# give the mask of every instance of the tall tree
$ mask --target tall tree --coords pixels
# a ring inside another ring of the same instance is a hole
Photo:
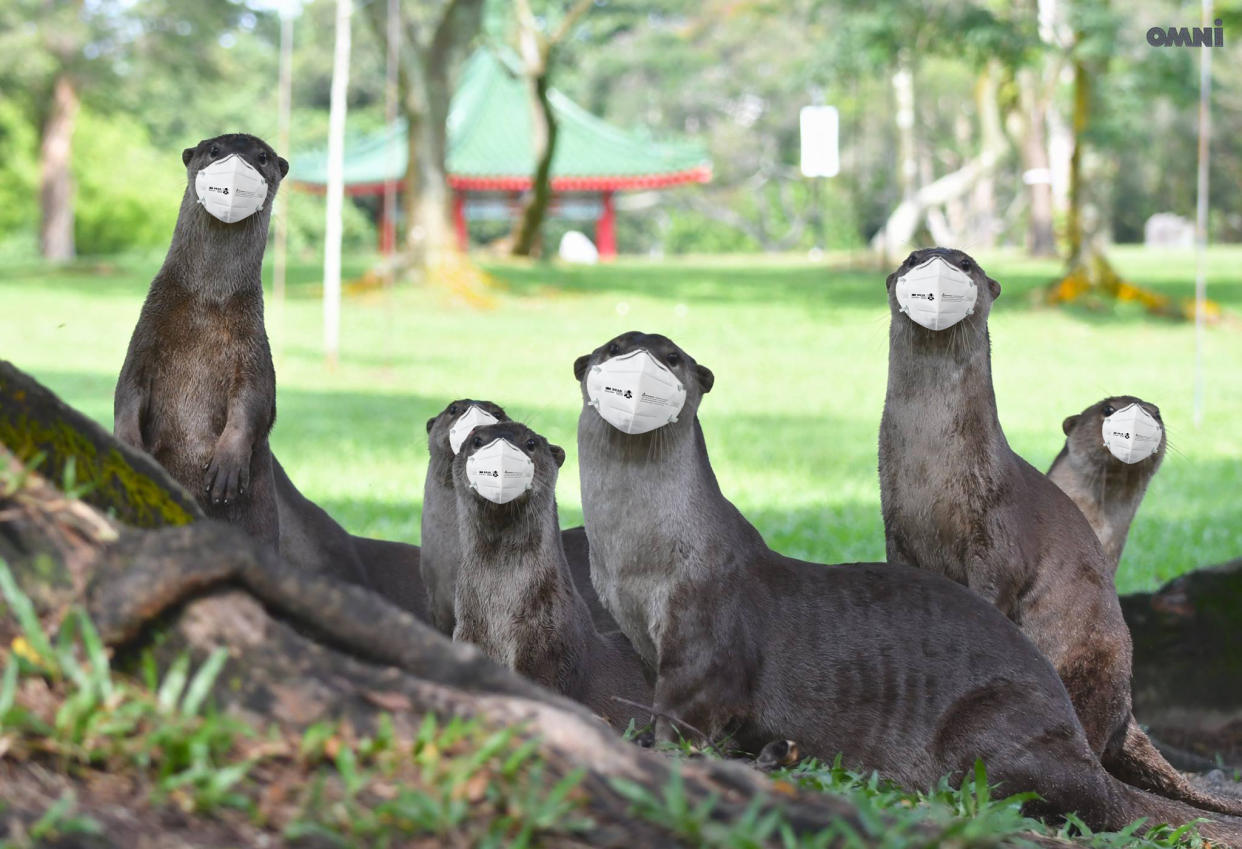
[[[577,0],[563,16],[555,30],[546,32],[537,19],[528,0],[514,0],[517,30],[516,38],[521,69],[527,84],[532,114],[532,147],[535,159],[531,188],[515,227],[512,252],[515,256],[530,256],[540,242],[542,225],[551,196],[550,169],[555,152],[558,128],[549,100],[550,74],[554,51],[565,38],[579,18],[591,7],[593,0]]]
[[[109,103],[113,98],[112,88],[141,58],[163,66],[162,72],[195,83],[219,74],[214,48],[222,35],[241,26],[253,27],[259,15],[229,0],[207,0],[190,4],[166,0],[100,0],[96,2],[52,0],[15,0],[0,8],[0,80],[25,93],[26,104],[40,130],[40,249],[45,258],[61,262],[74,257],[74,186],[71,168],[73,134],[79,107],[84,102]]]
[[[480,29],[484,0],[421,0],[417,3],[403,5],[398,19],[401,31],[398,70],[399,101],[408,126],[408,163],[404,181],[406,222],[405,244],[410,265],[417,270],[437,267],[453,244],[446,162],[448,112],[457,74]],[[379,42],[386,43],[388,15],[387,3],[371,2],[366,7],[366,15]]]

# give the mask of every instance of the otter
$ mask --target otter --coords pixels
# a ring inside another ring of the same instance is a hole
[[[249,134],[229,134],[202,141],[182,153],[188,182],[167,257],[151,284],[121,370],[114,395],[114,434],[120,441],[151,454],[181,484],[194,493],[208,516],[234,522],[273,549],[278,549],[279,532],[269,435],[276,417],[274,369],[264,323],[260,274],[273,199],[289,165],[268,144]],[[235,155],[266,181],[267,195],[258,211],[233,223],[222,223],[199,202],[195,184],[200,171]]]
[[[1167,445],[1167,435],[1157,406],[1133,396],[1112,396],[1092,405],[1078,414],[1067,417],[1062,426],[1067,441],[1047,472],[1047,477],[1071,498],[1085,516],[1098,539],[1114,574],[1116,573],[1130,527],[1148,486],[1162,463]],[[1101,433],[1104,419],[1132,404],[1138,404],[1162,425],[1160,442],[1154,454],[1135,463],[1126,463],[1114,456],[1103,443]]]
[[[577,359],[573,368],[584,398],[578,429],[582,496],[593,576],[602,599],[655,672],[656,739],[674,739],[675,718],[711,738],[725,732],[751,753],[773,740],[795,740],[802,755],[831,759],[841,752],[847,765],[878,772],[910,788],[927,788],[946,775],[967,776],[979,757],[1006,794],[1033,790],[1042,797],[1039,813],[1076,811],[1094,829],[1118,829],[1139,818],[1185,824],[1203,812],[1123,784],[1101,768],[1055,670],[1024,634],[999,611],[963,586],[923,570],[888,564],[819,565],[776,554],[722,493],[712,470],[697,413],[702,399],[715,383],[712,372],[663,335],[629,332]],[[644,350],[673,375],[686,396],[669,423],[645,433],[627,434],[604,420],[588,387],[591,371],[611,359]],[[1202,830],[1235,843],[1242,841],[1242,827],[1224,820]]]
[[[432,624],[444,634],[451,636],[455,626],[453,609],[457,566],[461,558],[457,513],[457,502],[452,479],[453,447],[449,434],[474,407],[480,413],[501,422],[510,421],[503,408],[489,401],[460,399],[452,402],[436,416],[427,421],[429,464],[425,480],[421,522],[421,578],[426,590],[426,605]],[[596,627],[602,633],[614,632],[619,628],[599,600],[591,584],[586,535],[581,526],[562,531],[562,543],[576,589],[586,602]],[[469,424],[458,425],[458,444],[469,434],[462,432]]]
[[[888,382],[879,435],[879,476],[888,561],[919,568],[968,586],[1016,623],[1059,672],[1091,747],[1111,773],[1126,782],[1215,812],[1242,813],[1242,805],[1195,790],[1157,751],[1131,712],[1131,638],[1122,616],[1110,566],[1086,518],[1060,489],[1011,449],[1000,426],[991,377],[987,319],[1001,288],[969,255],[957,250],[933,248],[913,252],[886,280],[891,319]],[[976,293],[972,312],[945,330],[930,330],[908,315],[895,292],[902,275],[931,263],[967,276]]]
[[[370,590],[425,622],[430,622],[419,566],[420,551],[418,546],[400,542],[367,538],[351,534],[318,505],[303,495],[291,481],[277,458],[273,456],[275,491],[279,517],[279,552],[284,560],[299,569],[330,576]]]
[[[615,697],[643,705],[651,705],[651,688],[638,655],[620,633],[603,636],[596,630],[585,602],[574,586],[561,542],[555,497],[558,470],[566,457],[563,449],[521,424],[509,421],[475,427],[453,460],[451,471],[457,503],[461,559],[455,589],[455,640],[473,643],[492,659],[557,692],[582,703],[620,729],[648,724],[649,716]],[[494,503],[472,488],[470,461],[482,448],[499,439],[532,460],[534,469],[528,490],[503,503]]]

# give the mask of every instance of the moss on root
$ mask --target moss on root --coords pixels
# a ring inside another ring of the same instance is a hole
[[[142,455],[136,453],[133,460],[126,457],[94,422],[70,409],[37,383],[9,365],[0,363],[0,441],[24,463],[30,464],[42,454],[39,471],[57,485],[68,484],[72,466],[72,486],[83,499],[129,525],[146,528],[186,524],[200,517],[197,507],[188,495],[170,487],[171,479],[162,482],[141,468]],[[148,465],[158,468],[152,459]]]

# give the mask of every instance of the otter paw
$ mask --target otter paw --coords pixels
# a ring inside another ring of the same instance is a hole
[[[228,504],[245,494],[250,484],[249,452],[243,453],[225,450],[218,446],[205,472],[204,490],[213,505]]]
[[[765,745],[755,760],[755,766],[764,771],[771,771],[781,768],[787,768],[796,765],[800,757],[798,747],[795,741],[789,740],[775,740]]]

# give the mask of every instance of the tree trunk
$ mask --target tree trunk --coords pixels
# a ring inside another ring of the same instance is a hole
[[[1085,65],[1080,59],[1074,62],[1073,139],[1073,148],[1070,161],[1069,202],[1067,219],[1068,265],[1071,269],[1082,264],[1085,238],[1082,219],[1083,189],[1082,180],[1082,157],[1084,146],[1084,134],[1089,118],[1090,97],[1089,92],[1089,81]]]
[[[438,266],[446,253],[454,249],[454,244],[445,152],[447,147],[448,83],[443,68],[432,71],[441,78],[437,81],[428,83],[444,90],[443,97],[428,89],[426,110],[420,114],[407,113],[409,121],[409,163],[407,173],[407,214],[406,247],[415,266],[430,269]]]
[[[407,254],[405,265],[421,273],[440,268],[455,248],[446,158],[448,113],[456,74],[481,26],[483,0],[450,0],[438,4],[438,11],[430,11],[431,0],[421,0],[417,11],[401,11],[403,34],[398,64],[399,101],[408,127],[408,163],[404,181],[406,224],[404,243]],[[382,42],[388,38],[388,4],[373,2],[364,7],[373,31]]]
[[[1033,70],[1026,69],[1018,73],[1019,100],[1022,113],[1022,137],[1019,144],[1019,150],[1029,202],[1029,207],[1026,246],[1030,256],[1053,256],[1056,252],[1053,218],[1053,193],[1051,163],[1048,149],[1047,122],[1048,103],[1042,92],[1039,78]]]
[[[545,65],[544,72],[528,78],[532,111],[534,152],[536,156],[536,167],[529,196],[523,207],[515,234],[512,254],[516,256],[531,256],[538,248],[542,238],[542,225],[551,196],[550,171],[558,130],[557,123],[548,100],[548,76]]]
[[[61,262],[72,260],[75,256],[74,229],[74,186],[71,168],[72,139],[79,105],[78,97],[69,73],[63,72],[56,76],[48,117],[43,129],[41,145],[41,210],[40,247],[42,255],[47,260]]]

